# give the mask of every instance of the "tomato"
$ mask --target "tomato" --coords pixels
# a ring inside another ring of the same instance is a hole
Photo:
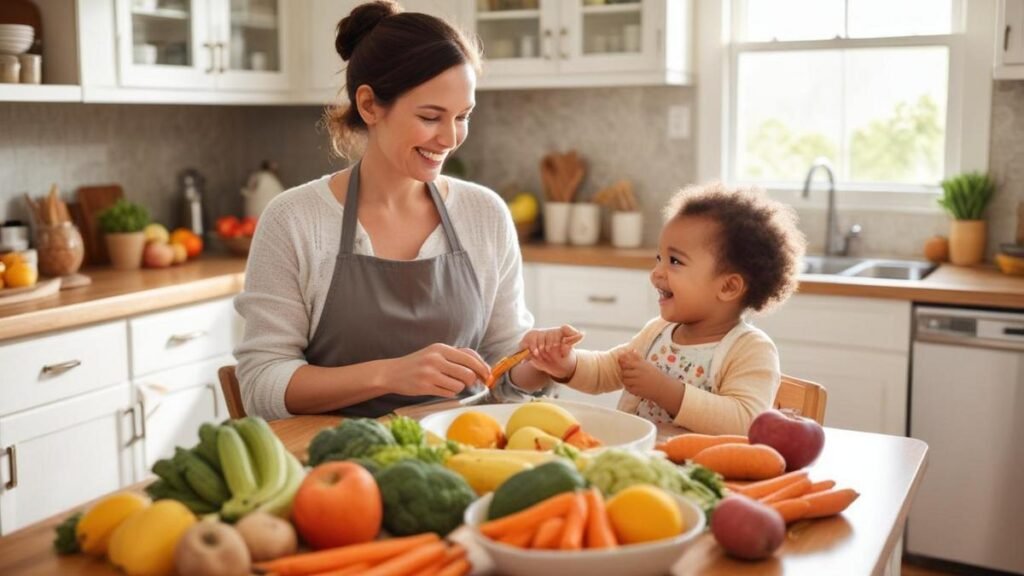
[[[195,258],[203,251],[203,243],[202,238],[192,233],[189,237],[186,237],[182,243],[186,250],[188,258]]]
[[[257,220],[252,217],[246,217],[242,219],[239,228],[241,236],[251,237],[254,235],[256,228]]]
[[[227,216],[217,219],[215,226],[219,236],[229,238],[238,236],[241,234],[240,223],[237,217],[233,216]]]
[[[330,548],[371,541],[377,537],[381,527],[383,512],[380,491],[372,475],[363,467],[352,462],[340,462],[332,461],[319,465],[309,472],[296,493],[293,502],[292,519],[302,538],[315,549]]]

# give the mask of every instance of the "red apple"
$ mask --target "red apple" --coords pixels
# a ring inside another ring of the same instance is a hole
[[[717,542],[731,555],[738,558],[750,560],[759,560],[769,557],[784,542],[786,529],[781,515],[774,509],[748,497],[740,495],[731,495],[722,500],[712,513],[711,530]]]
[[[174,251],[169,244],[154,241],[146,244],[143,255],[143,262],[146,267],[161,268],[170,266],[174,259]]]
[[[791,471],[800,469],[814,462],[823,449],[825,439],[823,428],[814,420],[799,416],[791,411],[768,410],[755,417],[748,430],[748,439],[751,444],[765,444],[777,450],[783,457],[786,462],[786,470]]]
[[[304,479],[295,495],[291,514],[293,522],[299,533],[310,546],[316,549],[332,548],[371,541],[376,538],[381,529],[383,506],[379,489],[372,475],[363,467],[353,462],[330,461],[313,468]]]

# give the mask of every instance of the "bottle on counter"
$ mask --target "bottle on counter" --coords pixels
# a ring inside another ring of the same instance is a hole
[[[179,175],[179,184],[182,191],[182,227],[190,230],[198,236],[203,237],[205,231],[203,214],[202,193],[202,187],[204,183],[204,178],[196,169],[186,169]]]

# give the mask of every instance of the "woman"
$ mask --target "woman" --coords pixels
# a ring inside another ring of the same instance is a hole
[[[275,198],[262,215],[249,257],[244,292],[236,298],[236,308],[246,321],[244,340],[235,352],[243,400],[247,412],[271,419],[297,414],[339,411],[344,415],[377,417],[405,405],[465,394],[489,373],[489,363],[513,351],[534,320],[524,305],[521,258],[512,221],[503,200],[487,188],[439,175],[444,160],[466,140],[480,52],[443,20],[425,14],[405,13],[391,1],[378,1],[358,6],[339,23],[335,47],[346,65],[347,105],[331,109],[327,119],[336,152],[349,152],[357,140],[366,142],[360,160],[350,168],[294,188]],[[523,363],[511,372],[510,379],[531,390],[547,382],[545,375]],[[504,381],[504,390],[516,390],[512,382]]]

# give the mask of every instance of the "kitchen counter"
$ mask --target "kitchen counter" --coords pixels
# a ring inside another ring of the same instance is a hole
[[[942,265],[922,281],[907,281],[806,274],[800,277],[798,293],[807,294],[895,299],[926,303],[1024,309],[1024,277],[1004,275],[995,266],[962,267]],[[524,262],[623,268],[650,270],[654,262],[654,249],[620,249],[607,246],[582,247],[554,246],[539,244],[529,244],[521,246]]]

